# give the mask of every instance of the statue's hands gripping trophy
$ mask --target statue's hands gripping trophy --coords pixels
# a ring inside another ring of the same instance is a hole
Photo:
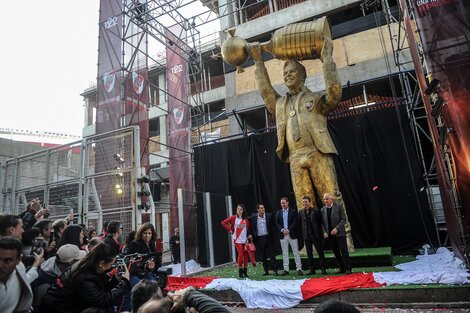
[[[263,61],[262,52],[261,46],[259,42],[250,42],[252,43],[247,43],[246,48],[246,50],[248,54],[252,59],[255,62],[261,62]]]

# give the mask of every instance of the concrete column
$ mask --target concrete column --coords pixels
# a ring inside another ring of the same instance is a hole
[[[235,26],[235,14],[236,16],[234,5],[234,1],[232,0],[219,0],[219,7],[221,10],[222,16],[219,20],[220,22],[221,30],[225,30],[229,28],[231,28]]]
[[[166,90],[166,82],[165,75],[166,74],[162,73],[158,75],[158,85],[160,89],[159,94],[159,104],[161,105],[167,102],[167,97],[165,93],[161,90]]]

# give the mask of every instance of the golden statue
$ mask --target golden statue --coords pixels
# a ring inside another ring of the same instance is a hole
[[[327,18],[323,18],[314,22],[302,23],[302,27],[294,27],[298,24],[289,25],[275,32],[271,41],[261,44],[257,42],[247,43],[237,37],[233,37],[237,43],[237,48],[227,46],[221,50],[225,60],[224,54],[238,55],[238,66],[242,66],[246,59],[240,47],[252,58],[255,64],[255,78],[257,87],[269,112],[275,117],[277,128],[278,146],[276,152],[278,156],[282,161],[290,163],[291,177],[298,208],[302,208],[302,196],[309,195],[316,204],[314,187],[320,197],[326,193],[333,194],[337,203],[341,204],[345,208],[343,198],[338,186],[333,156],[337,151],[327,128],[327,116],[330,111],[340,104],[342,88],[335,64],[332,57],[333,46],[329,24]],[[288,59],[284,65],[283,77],[289,92],[283,96],[277,93],[271,84],[262,56],[262,51],[268,51],[282,59]],[[322,61],[326,90],[319,92],[313,92],[304,86],[306,75],[305,66],[294,60],[311,59],[317,58]],[[347,220],[345,227],[349,251],[353,251],[354,247],[350,231],[350,225]],[[306,28],[311,29],[322,29],[312,35],[305,31]],[[282,37],[283,41],[276,47],[276,42],[280,42],[277,37]],[[286,52],[280,51],[283,46]],[[305,24],[316,24],[311,26]]]

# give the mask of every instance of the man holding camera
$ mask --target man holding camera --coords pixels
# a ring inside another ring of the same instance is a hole
[[[21,312],[30,312],[33,296],[32,291],[27,278],[24,266],[21,262],[21,252],[23,248],[21,242],[17,239],[13,237],[0,237],[0,310],[2,313]]]
[[[35,199],[28,203],[26,210],[19,215],[22,218],[24,226],[24,230],[27,230],[33,227],[39,218],[44,217],[42,218],[46,218],[50,215],[49,209],[45,208],[41,209],[41,204],[39,198],[35,198]]]

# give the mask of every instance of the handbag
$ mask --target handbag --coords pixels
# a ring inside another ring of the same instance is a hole
[[[256,248],[254,244],[255,243],[249,242],[245,245],[245,250],[248,251],[254,251],[252,252],[256,251]]]

